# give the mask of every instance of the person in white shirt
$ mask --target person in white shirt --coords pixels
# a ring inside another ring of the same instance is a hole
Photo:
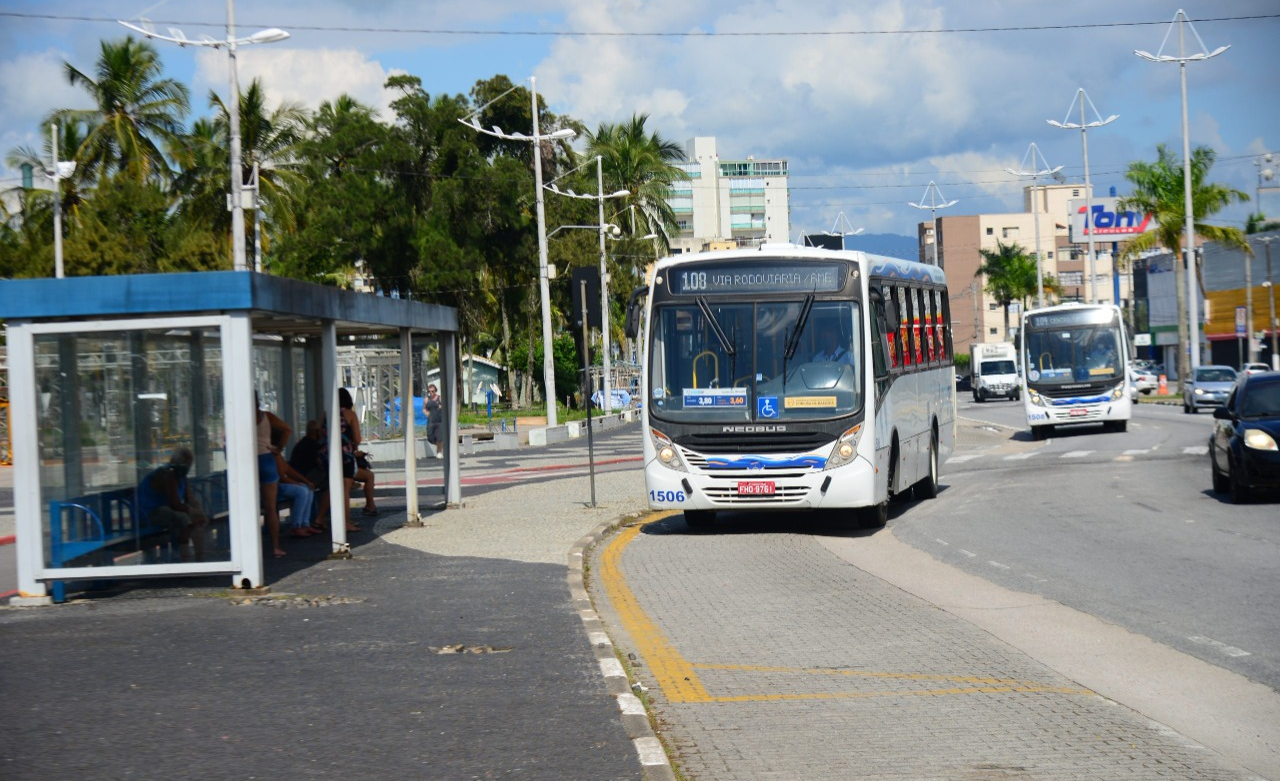
[[[818,336],[819,349],[812,358],[812,362],[838,362],[853,365],[853,358],[847,344],[843,344],[841,340],[838,327],[833,324],[821,324]]]

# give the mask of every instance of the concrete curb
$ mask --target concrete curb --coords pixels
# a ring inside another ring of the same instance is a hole
[[[568,571],[567,580],[574,606],[582,620],[610,694],[616,698],[625,730],[635,746],[646,781],[676,781],[676,775],[664,748],[653,730],[644,703],[632,692],[631,683],[586,589],[585,568],[587,552],[608,534],[622,525],[626,517],[602,523],[574,544],[568,554]]]

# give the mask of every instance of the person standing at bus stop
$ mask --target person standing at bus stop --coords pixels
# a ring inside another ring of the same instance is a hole
[[[424,410],[427,414],[428,419],[427,430],[427,440],[435,450],[435,458],[443,458],[442,447],[442,402],[439,397],[436,385],[432,384],[427,387],[427,397],[424,402]]]

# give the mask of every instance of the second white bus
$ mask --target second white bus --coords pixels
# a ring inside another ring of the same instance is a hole
[[[1066,424],[1101,423],[1108,430],[1124,432],[1132,415],[1133,404],[1128,370],[1129,344],[1120,309],[1114,305],[1104,304],[1091,305],[1071,303],[1030,311],[1024,315],[1021,335],[1025,412],[1034,439],[1043,439],[1054,431],[1055,426]]]

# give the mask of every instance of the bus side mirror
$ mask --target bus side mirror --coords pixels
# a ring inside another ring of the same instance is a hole
[[[630,296],[625,315],[624,331],[628,339],[635,339],[639,337],[642,319],[642,309],[641,300],[648,295],[648,287],[641,287],[634,290]]]

